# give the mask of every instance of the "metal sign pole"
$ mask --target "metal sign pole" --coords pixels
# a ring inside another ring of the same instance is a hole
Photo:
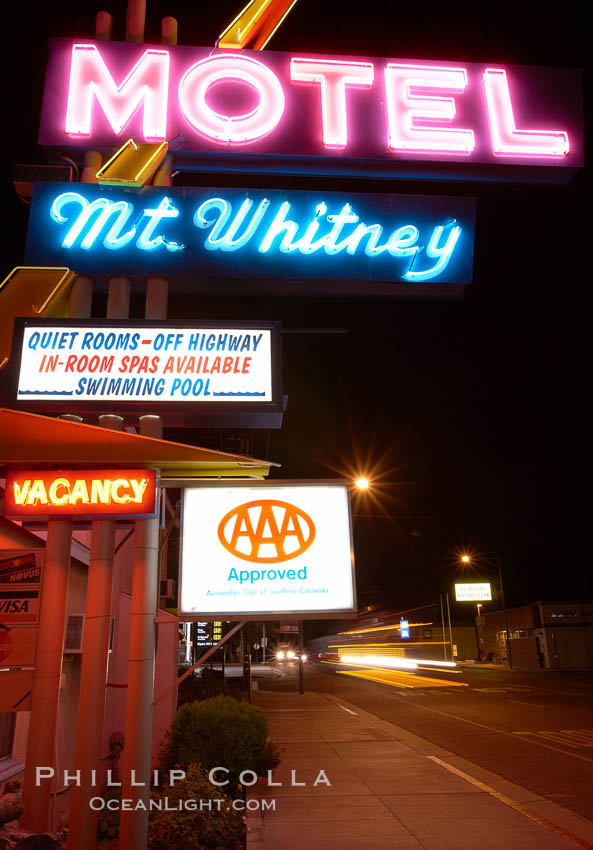
[[[251,705],[252,701],[252,692],[251,669],[251,645],[247,644],[247,649],[245,657],[245,668],[247,689],[248,701]]]
[[[451,659],[453,662],[453,648],[452,633],[451,620],[449,600],[449,595],[447,591],[446,598],[447,609],[448,619],[449,632],[450,644],[450,649]]]
[[[92,783],[92,776],[100,777],[102,762],[102,750],[109,646],[111,627],[111,609],[115,546],[116,520],[96,519],[91,524],[91,546],[87,585],[85,622],[82,655],[74,765],[81,773],[81,782],[73,787],[72,794],[68,848],[75,850],[80,847],[92,848],[96,846],[96,837],[98,813],[89,806],[90,800],[97,792]],[[130,284],[126,279],[112,278],[110,282],[107,318],[126,318],[129,314],[129,298]],[[123,417],[107,414],[98,418],[102,427],[119,431],[123,430]],[[89,288],[81,280],[79,284],[78,301],[78,313],[89,306],[84,318],[90,316],[91,300],[86,298]],[[71,297],[70,310],[75,306]],[[92,281],[89,292],[92,300]]]
[[[299,694],[304,694],[304,680],[303,659],[302,657],[304,649],[303,644],[304,644],[303,631],[303,620],[298,620],[298,636],[299,650],[298,676]]]
[[[444,614],[443,607],[443,598],[441,593],[440,597],[441,619],[442,636],[443,642],[443,647],[444,659],[447,660],[447,654],[445,634]]]
[[[159,519],[136,520],[133,544],[132,573],[132,597],[130,627],[130,647],[128,665],[128,693],[126,709],[124,767],[122,786],[122,798],[131,798],[137,806],[128,811],[122,810],[119,845],[124,850],[145,850],[148,839],[148,817],[149,813],[155,659],[156,655],[156,622],[160,573],[160,536]],[[148,278],[145,314],[147,319],[166,318],[168,285],[165,278]],[[161,440],[163,428],[161,417],[148,415],[140,417],[139,434]],[[170,165],[167,173],[162,176],[163,182],[170,179]],[[130,0],[129,14],[135,1]]]
[[[81,772],[81,782],[73,787],[68,845],[73,850],[82,847],[92,849],[96,844],[96,837],[98,813],[89,806],[91,797],[96,796],[96,788],[92,784],[92,776],[100,777],[108,659],[111,624],[111,612],[116,520],[100,519],[92,521],[91,542],[86,601],[85,624],[83,641],[74,767]],[[110,426],[114,430],[122,430],[123,420],[120,416],[102,416],[99,423],[104,427]]]

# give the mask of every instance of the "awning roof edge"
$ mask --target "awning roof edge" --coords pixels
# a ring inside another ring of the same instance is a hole
[[[87,466],[124,465],[160,467],[163,477],[261,477],[269,474],[270,467],[279,465],[268,461],[129,433],[0,407],[0,465],[8,468],[83,465]]]

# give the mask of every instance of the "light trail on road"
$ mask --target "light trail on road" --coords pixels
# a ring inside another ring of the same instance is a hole
[[[386,670],[374,667],[367,670],[337,670],[339,674],[372,681],[388,685],[392,687],[408,688],[441,687],[467,687],[467,683],[456,682],[417,675],[407,672]]]

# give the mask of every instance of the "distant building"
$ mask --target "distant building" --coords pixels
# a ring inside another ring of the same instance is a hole
[[[512,665],[519,667],[538,667],[561,670],[593,670],[593,602],[537,602],[507,610]],[[506,662],[507,658],[505,636],[504,615],[501,610],[483,613],[485,624],[482,630],[483,643],[485,657],[491,652],[495,661]]]
[[[313,656],[319,655],[321,659],[336,660],[343,655],[356,656],[373,655],[428,660],[474,660],[477,654],[475,625],[453,624],[450,632],[447,622],[443,625],[440,619],[440,610],[436,603],[405,611],[397,611],[381,609],[362,609],[355,620],[331,621],[325,630],[332,632],[307,641],[307,651]]]

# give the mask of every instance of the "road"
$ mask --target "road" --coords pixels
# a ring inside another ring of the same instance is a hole
[[[305,666],[305,688],[339,697],[366,710],[593,821],[593,673],[525,672],[498,669],[467,669],[446,672],[442,670],[388,675],[385,683],[351,676],[352,668],[309,660]],[[296,690],[297,663],[273,664],[281,675],[260,680],[259,687],[265,690]],[[382,679],[384,674],[368,671]]]

